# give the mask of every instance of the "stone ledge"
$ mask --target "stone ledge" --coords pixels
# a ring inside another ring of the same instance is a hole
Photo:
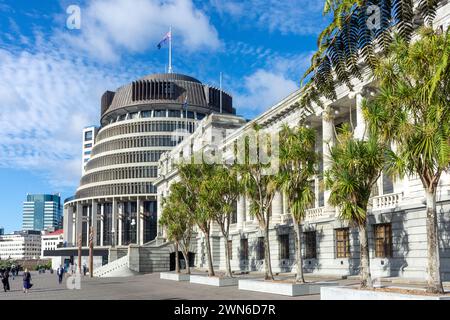
[[[374,291],[366,290],[360,290],[355,288],[343,287],[324,287],[320,289],[321,300],[450,300],[450,296],[439,296],[421,295],[411,294],[392,292]],[[411,288],[404,288],[407,289],[413,289]]]
[[[239,280],[239,290],[243,290],[260,292],[283,295],[290,296],[297,296],[319,294],[322,286],[335,286],[338,284],[335,282],[313,282],[302,284],[283,282],[270,281],[260,280]]]
[[[191,275],[190,279],[190,283],[201,284],[205,285],[221,287],[228,286],[234,286],[238,284],[238,279],[236,278],[222,277],[211,277],[200,275]]]
[[[190,279],[190,275],[188,274],[183,273],[167,272],[161,272],[160,275],[160,279],[176,281],[189,281]]]

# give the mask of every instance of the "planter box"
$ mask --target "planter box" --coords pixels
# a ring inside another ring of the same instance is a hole
[[[238,279],[236,278],[231,278],[227,277],[223,278],[217,277],[211,277],[200,275],[191,275],[190,279],[190,283],[202,284],[205,285],[221,287],[228,286],[234,286],[238,284]]]
[[[321,287],[326,286],[335,286],[338,284],[335,282],[320,282],[300,284],[292,283],[280,282],[276,282],[260,280],[239,280],[239,289],[244,290],[260,292],[283,295],[290,296],[299,296],[306,295],[319,294]]]
[[[189,281],[191,275],[182,273],[166,272],[161,272],[160,274],[160,278],[162,279],[176,281]]]
[[[450,296],[439,296],[419,295],[402,293],[362,290],[346,287],[322,287],[321,290],[321,300],[450,300]]]

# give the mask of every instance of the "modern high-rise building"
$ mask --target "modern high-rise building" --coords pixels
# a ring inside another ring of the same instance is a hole
[[[62,210],[60,194],[27,194],[27,198],[23,205],[23,221],[22,230],[35,230],[39,231],[50,230],[56,230],[61,228],[61,222]]]
[[[83,141],[82,144],[82,176],[85,172],[85,169],[88,161],[90,160],[92,151],[94,145],[95,139],[98,129],[98,128],[94,126],[90,126],[83,129],[82,136]]]
[[[4,228],[2,227],[0,227],[0,235],[4,235]]]

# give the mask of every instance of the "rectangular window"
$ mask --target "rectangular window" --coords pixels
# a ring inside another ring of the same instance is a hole
[[[88,143],[90,144],[85,144],[84,147],[87,148],[91,148],[92,147],[92,143]]]
[[[203,120],[201,119],[205,118],[206,115],[202,113],[197,113],[197,119],[199,120]]]
[[[392,257],[392,225],[389,223],[385,224],[379,224],[374,226],[375,242],[375,256],[379,258]]]
[[[336,241],[336,257],[339,258],[345,258],[350,257],[350,249],[349,228],[344,228],[340,229],[336,229],[335,231]]]
[[[311,231],[309,232],[305,232],[304,235],[305,250],[304,254],[304,258],[307,259],[315,259],[316,257],[316,233],[315,231]]]
[[[169,110],[169,117],[176,118],[180,118],[181,116],[181,111],[179,110]]]
[[[240,260],[248,260],[248,239],[241,239],[240,242]]]
[[[166,117],[166,110],[154,110],[154,117]]]
[[[265,259],[264,241],[264,237],[258,237],[257,239],[256,254],[256,258],[257,260],[261,260]]]
[[[83,140],[87,141],[91,141],[93,138],[93,133],[92,131],[88,131],[86,132],[85,133],[85,139]]]
[[[195,112],[189,111],[187,113],[187,118],[192,119],[194,119],[195,118],[194,113]]]
[[[289,235],[287,234],[283,235],[281,235],[279,236],[280,254],[280,259],[282,260],[286,260],[290,258],[289,249]]]
[[[227,247],[228,251],[229,259],[232,259],[233,258],[232,251],[233,253],[232,246],[232,240],[228,240]]]

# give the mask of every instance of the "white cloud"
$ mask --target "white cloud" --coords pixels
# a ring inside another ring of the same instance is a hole
[[[296,90],[300,87],[300,77],[309,65],[309,63],[312,52],[309,53],[293,54],[282,56],[277,53],[271,53],[264,67],[257,70],[244,78],[243,85],[238,88],[234,88],[234,103],[239,114],[256,116],[263,112]]]
[[[244,113],[249,113],[258,114],[266,110],[271,106],[278,102],[283,98],[295,91],[298,87],[295,81],[288,79],[281,73],[275,73],[260,69],[244,79],[245,93],[238,94],[234,96],[235,104],[238,105],[238,113],[246,112]]]
[[[98,58],[109,61],[119,60],[121,52],[142,52],[151,47],[156,47],[157,44],[167,32],[170,26],[172,26],[174,46],[183,47],[183,51],[190,52],[200,49],[217,49],[221,44],[217,31],[204,13],[195,7],[191,0],[168,0],[164,1],[154,0],[91,0],[85,8],[81,8],[81,29],[78,33],[71,31],[57,34],[64,41],[69,41],[74,47],[79,48]]]
[[[211,7],[215,9],[222,17],[226,15],[240,21],[239,24],[245,24],[252,28],[256,25],[261,29],[272,31],[278,31],[283,34],[314,35],[320,33],[323,27],[324,20],[318,19],[321,15],[323,7],[323,2],[315,0],[296,0],[290,1],[268,0],[250,0],[244,1],[234,0],[230,1],[210,0]]]
[[[99,119],[99,108],[101,94],[107,89],[114,89],[125,82],[128,74],[117,72],[108,73],[108,70],[69,55],[63,51],[48,47],[41,47],[37,52],[17,51],[0,49],[0,127],[2,131],[0,138],[0,166],[6,168],[17,168],[30,170],[45,177],[56,189],[77,186],[81,168],[81,136],[82,128],[93,123],[93,119]]]

